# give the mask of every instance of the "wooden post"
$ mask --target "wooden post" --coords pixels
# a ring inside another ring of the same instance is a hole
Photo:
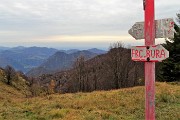
[[[155,62],[145,62],[145,116],[146,120],[155,120]],[[145,38],[145,46],[155,45],[155,27],[154,10],[154,0],[144,0],[145,19],[145,30],[144,34]],[[149,61],[148,58],[147,61]],[[148,47],[147,48],[148,50]]]

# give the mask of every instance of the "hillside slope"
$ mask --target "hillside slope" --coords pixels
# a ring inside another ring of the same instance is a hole
[[[15,88],[4,83],[0,81],[0,103],[2,103],[9,100],[13,100],[17,98],[21,98],[25,96]]]
[[[62,93],[83,91],[81,92],[89,92],[99,90],[107,90],[116,89],[141,85],[145,84],[144,83],[144,63],[138,62],[132,62],[130,54],[130,50],[122,47],[116,48],[115,48],[108,51],[108,53],[96,56],[86,61],[83,58],[76,60],[75,64],[73,65],[73,69],[70,69],[66,71],[62,71],[51,74],[42,75],[37,78],[36,80],[37,82],[38,80],[41,85],[46,87],[48,82],[49,84],[51,80],[54,80],[56,85],[55,86],[56,92],[62,91],[60,92]],[[47,62],[49,63],[45,65],[51,66],[53,65],[53,69],[61,65],[63,59],[61,58],[67,58],[65,57],[56,57],[52,56],[53,59],[51,59],[52,62]],[[28,74],[26,75],[33,76],[32,72],[33,73],[35,74],[39,73],[39,75],[45,70],[43,69],[48,67],[43,67],[39,68],[38,72],[34,70],[30,72],[32,74]],[[57,60],[56,65],[52,64]],[[66,64],[69,61],[65,61]],[[54,59],[55,58],[60,58],[58,59]]]
[[[98,91],[90,93],[63,94],[56,94],[42,97],[28,98],[24,98],[24,96],[14,89],[0,82],[0,119],[7,120],[55,120],[59,119],[66,120],[144,120],[144,87],[138,87],[122,89],[118,90],[106,91]],[[176,120],[180,119],[180,113],[179,115],[180,107],[180,86],[176,84],[175,85],[171,84],[163,83],[156,83],[156,120]]]
[[[8,85],[0,81],[0,120],[5,120],[3,119],[11,120],[15,119],[16,120],[21,118],[21,117],[20,113],[17,117],[17,111],[19,111],[23,113],[24,109],[24,108],[21,107],[21,102],[25,100],[25,95],[24,95],[19,91],[15,88]]]
[[[30,76],[31,76],[35,77],[40,75],[50,73],[54,73],[58,71],[66,70],[72,68],[73,65],[77,58],[81,57],[79,56],[84,56],[86,60],[92,58],[96,56],[97,54],[90,52],[86,50],[82,50],[84,51],[79,51],[69,54],[62,52],[59,51],[54,54],[51,56],[43,63],[38,67],[32,69],[25,75]]]

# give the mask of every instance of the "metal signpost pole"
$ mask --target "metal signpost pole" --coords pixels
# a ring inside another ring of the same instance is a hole
[[[145,116],[146,120],[155,120],[155,62],[145,62]],[[154,0],[144,0],[145,19],[145,25],[144,23],[145,29],[144,33],[145,39],[145,47],[146,45],[148,50],[150,48],[147,46],[155,45],[155,27],[154,10]],[[147,61],[149,61],[149,58],[147,58]]]

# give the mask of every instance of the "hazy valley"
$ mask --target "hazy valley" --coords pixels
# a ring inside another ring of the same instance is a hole
[[[62,56],[59,56],[60,57],[62,57],[64,55],[68,56],[69,54],[73,54],[70,56],[74,57],[74,59],[81,55],[87,55],[85,54],[87,53],[83,54],[83,52],[80,53],[81,50],[76,49],[64,50],[60,50],[52,48],[40,47],[26,47],[20,46],[18,47],[11,48],[5,47],[0,47],[0,67],[4,67],[8,65],[12,66],[14,68],[19,71],[21,71],[25,73],[29,72],[30,70],[35,68],[38,69],[37,67],[41,68],[43,66],[47,63],[49,59],[53,59],[52,57],[56,57],[56,54],[58,58],[58,54],[62,53]],[[88,57],[91,58],[96,55],[106,53],[106,51],[93,48],[86,51],[87,52],[89,52],[87,58],[88,60]],[[72,62],[68,63],[67,67],[68,68],[64,67],[66,69],[70,68],[73,61],[72,58],[70,58]],[[49,72],[59,70],[57,69],[61,70],[63,68],[57,68],[57,67],[52,70],[49,70]],[[59,64],[64,64],[64,66],[66,66],[65,63],[60,63],[63,61],[63,57],[62,60],[59,61]],[[66,60],[67,61],[69,58],[66,59]],[[53,58],[55,59],[57,58]],[[57,62],[56,64],[58,64]],[[45,67],[44,69],[46,69]],[[48,67],[47,69],[49,69]],[[45,73],[47,73],[46,71]],[[62,58],[59,58],[60,59]]]

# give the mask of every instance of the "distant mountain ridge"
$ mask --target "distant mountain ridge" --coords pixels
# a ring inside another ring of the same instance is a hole
[[[9,65],[13,67],[17,70],[24,71],[22,72],[26,72],[28,71],[34,67],[38,66],[46,60],[46,59],[57,51],[57,49],[42,47],[25,47],[21,46],[19,47],[11,48],[7,50],[1,51],[0,52],[0,66],[2,67],[6,67],[4,66]]]
[[[40,47],[32,46],[34,47],[29,47],[19,46],[11,48],[7,47],[4,47],[0,46],[0,67],[4,67],[8,65],[9,65],[15,68],[15,69],[23,72],[26,73],[32,69],[33,68],[35,68],[39,66],[43,63],[51,56],[58,51],[68,54],[72,54],[77,52],[81,50],[75,49],[63,50],[53,49],[55,48]],[[105,51],[98,49],[95,48],[86,50],[96,54],[101,54],[107,51]]]
[[[92,49],[87,49],[87,51],[92,52],[98,54],[103,54],[107,53],[107,51],[95,48],[90,48]],[[59,50],[59,51],[69,54],[74,53],[79,51],[83,51],[85,50],[74,49],[70,49],[68,50]]]
[[[107,51],[95,48],[91,48],[93,49],[88,49],[88,51],[98,54],[103,54],[107,53]]]
[[[7,50],[11,48],[0,46],[0,51]]]
[[[56,52],[55,54],[51,56],[43,63],[38,67],[36,68],[34,68],[28,72],[27,73],[26,75],[29,76],[38,76],[44,74],[51,73],[59,71],[66,70],[72,68],[72,67],[74,63],[78,57],[83,56],[85,59],[86,60],[94,57],[99,54],[97,54],[92,52],[91,52],[87,50],[82,50],[84,51],[80,51],[74,52],[70,54],[65,53],[60,51]]]

